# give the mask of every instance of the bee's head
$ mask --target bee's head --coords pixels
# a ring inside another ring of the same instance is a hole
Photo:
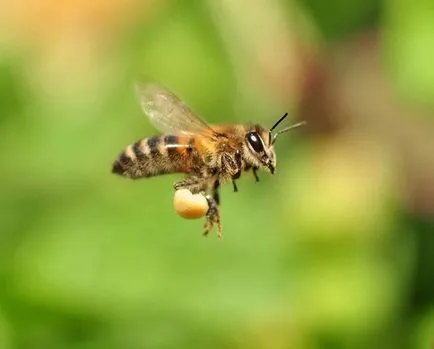
[[[269,132],[260,125],[255,125],[245,134],[245,149],[244,153],[246,157],[247,162],[251,165],[255,167],[262,167],[268,170],[272,174],[274,174],[276,165],[276,157],[273,143],[270,143]]]
[[[259,125],[254,125],[246,134],[245,139],[244,152],[247,162],[251,165],[257,167],[262,167],[268,170],[272,174],[274,174],[276,167],[276,157],[274,145],[278,135],[291,129],[305,124],[305,122],[300,122],[298,123],[283,129],[273,134],[273,130],[285,119],[288,113],[284,113],[286,114],[278,120],[272,127],[270,130],[268,130]]]

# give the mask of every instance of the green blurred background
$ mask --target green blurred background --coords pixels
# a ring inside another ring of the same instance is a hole
[[[433,348],[434,342],[434,9],[432,0],[351,0],[166,1],[2,0],[0,8],[0,348],[254,348]],[[190,221],[179,218],[172,208],[174,175],[133,182],[111,174],[111,163],[126,145],[156,132],[142,114],[133,92],[134,83],[146,74],[168,86],[206,120],[217,123],[257,121],[268,127],[286,111],[293,121],[307,119],[308,126],[281,137],[277,145],[278,165],[276,176],[260,173],[261,182],[256,184],[250,174],[238,181],[239,193],[233,193],[230,183],[222,189],[223,241],[201,235],[203,220]]]

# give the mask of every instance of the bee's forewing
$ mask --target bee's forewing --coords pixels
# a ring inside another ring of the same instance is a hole
[[[192,112],[188,106],[175,95],[163,86],[156,83],[139,83],[136,88],[140,103],[143,110],[155,128],[164,133],[198,133],[211,135],[216,133],[208,124],[208,123]]]

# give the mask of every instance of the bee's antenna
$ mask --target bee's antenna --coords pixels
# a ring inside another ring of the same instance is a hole
[[[285,119],[288,115],[288,113],[285,113],[270,129],[270,133]]]
[[[278,135],[286,132],[295,128],[306,125],[306,121],[303,121],[299,122],[290,126],[279,131],[272,136],[272,140],[271,144],[274,144],[276,140]],[[282,120],[279,120],[277,124],[281,121]],[[285,115],[286,117],[286,114]]]

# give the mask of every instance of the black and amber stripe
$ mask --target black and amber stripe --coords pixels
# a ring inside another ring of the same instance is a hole
[[[188,172],[188,163],[191,161],[194,144],[194,137],[186,136],[167,135],[163,136],[156,136],[143,139],[127,147],[114,163],[111,172],[135,179],[145,177],[149,177],[162,174],[180,172]]]
[[[179,154],[177,145],[179,145],[179,136],[173,135],[168,135],[164,136],[164,143],[168,158],[172,161],[174,160],[178,160]]]

